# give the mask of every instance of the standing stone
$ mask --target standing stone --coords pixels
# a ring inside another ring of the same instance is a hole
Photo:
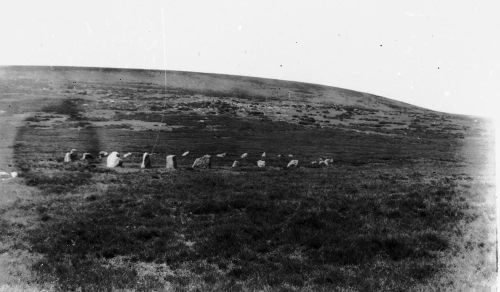
[[[261,168],[265,167],[265,161],[263,160],[259,160],[257,161],[257,165],[260,169]]]
[[[196,168],[209,169],[211,168],[211,156],[209,155],[204,155],[203,157],[197,158],[194,162],[192,166],[192,168]]]
[[[145,152],[142,158],[141,169],[147,169],[151,168],[151,164],[150,155],[148,152]]]
[[[107,167],[112,168],[120,166],[122,166],[122,160],[120,159],[120,155],[118,152],[114,151],[107,157]]]
[[[169,170],[176,170],[177,168],[177,162],[176,155],[168,155],[166,158],[166,169]]]
[[[71,159],[70,152],[66,152],[68,153],[65,153],[64,162],[67,163],[71,162]]]
[[[239,166],[239,161],[235,160],[232,165],[232,168],[235,168]]]
[[[71,151],[66,153],[64,158],[64,162],[68,163],[73,161],[77,159],[77,154],[76,149],[72,149]]]
[[[298,160],[292,160],[288,163],[287,168],[294,167],[298,167]]]
[[[70,152],[70,157],[72,161],[77,160],[78,158],[77,151],[76,149],[72,149]]]

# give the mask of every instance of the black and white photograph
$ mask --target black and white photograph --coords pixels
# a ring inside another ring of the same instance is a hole
[[[0,291],[469,291],[496,291],[498,274],[497,175],[498,91],[500,68],[500,1],[321,0],[303,1],[196,0],[20,1],[0,2]]]

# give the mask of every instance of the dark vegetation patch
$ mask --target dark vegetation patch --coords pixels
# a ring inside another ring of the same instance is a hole
[[[41,189],[47,194],[59,194],[63,193],[68,192],[75,189],[76,187],[89,182],[91,175],[89,172],[73,171],[62,171],[54,173],[50,175],[45,174],[47,173],[30,171],[24,174],[25,179],[27,186],[35,186]]]
[[[56,104],[52,104],[46,106],[41,110],[48,113],[54,113],[62,115],[67,115],[69,116],[71,120],[82,120],[83,118],[78,107],[83,101],[79,99],[65,99],[60,102]]]
[[[434,251],[443,251],[451,245],[446,229],[450,224],[467,218],[465,203],[459,201],[453,192],[453,181],[440,180],[432,185],[411,182],[395,184],[399,176],[380,168],[387,178],[383,179],[366,169],[356,172],[336,168],[287,171],[248,172],[242,175],[234,175],[210,172],[159,173],[157,180],[150,173],[113,175],[94,179],[95,182],[111,185],[105,195],[91,200],[78,200],[85,206],[71,213],[65,202],[53,204],[43,212],[49,217],[40,229],[29,233],[27,237],[35,251],[46,255],[42,265],[35,266],[39,272],[56,275],[62,290],[93,286],[104,287],[121,279],[111,277],[116,271],[105,269],[95,263],[121,256],[144,262],[167,263],[173,269],[189,266],[194,267],[205,261],[223,268],[231,278],[249,281],[260,279],[272,287],[287,285],[303,286],[324,283],[324,276],[303,278],[304,274],[314,275],[331,266],[341,267],[368,265],[377,258],[383,258],[388,264],[414,262],[421,266],[435,260]],[[433,274],[420,268],[399,272],[399,279],[425,279]],[[369,189],[350,183],[361,179],[371,184]],[[75,176],[64,176],[58,182],[71,184]],[[173,282],[182,287],[182,279],[173,277]],[[362,280],[352,286],[360,288],[367,283]],[[195,272],[202,276],[210,272],[205,269]],[[387,196],[388,192],[400,195]],[[39,185],[50,180],[46,178]]]

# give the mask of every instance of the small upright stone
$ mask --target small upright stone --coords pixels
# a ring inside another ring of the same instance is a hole
[[[71,151],[66,153],[64,158],[64,162],[68,163],[73,161],[77,159],[77,154],[76,149],[71,149]]]
[[[141,169],[147,169],[151,168],[151,163],[150,154],[147,152],[145,152],[142,158]]]
[[[168,155],[166,158],[166,169],[169,170],[176,170],[177,168],[177,162],[176,155]]]

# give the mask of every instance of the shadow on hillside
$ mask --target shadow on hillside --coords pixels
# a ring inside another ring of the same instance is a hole
[[[45,173],[39,169],[57,168],[56,163],[58,164],[63,161],[64,154],[71,149],[77,149],[79,155],[85,152],[89,152],[94,154],[98,152],[101,144],[96,129],[81,115],[81,111],[78,99],[64,99],[64,100],[43,106],[39,111],[50,114],[67,116],[71,127],[45,127],[37,126],[31,123],[38,120],[36,116],[27,118],[24,125],[18,129],[15,140],[14,149],[14,160],[16,167],[22,171],[28,185],[37,185],[42,191],[45,187],[49,187],[56,180],[63,179],[65,187],[64,190],[49,190],[58,193],[65,191],[69,191],[89,181],[90,177],[90,172],[81,172],[73,173],[69,179],[63,175],[62,176],[52,177]],[[93,165],[80,164],[64,167],[80,168],[83,170]],[[55,157],[53,153],[57,153]]]

